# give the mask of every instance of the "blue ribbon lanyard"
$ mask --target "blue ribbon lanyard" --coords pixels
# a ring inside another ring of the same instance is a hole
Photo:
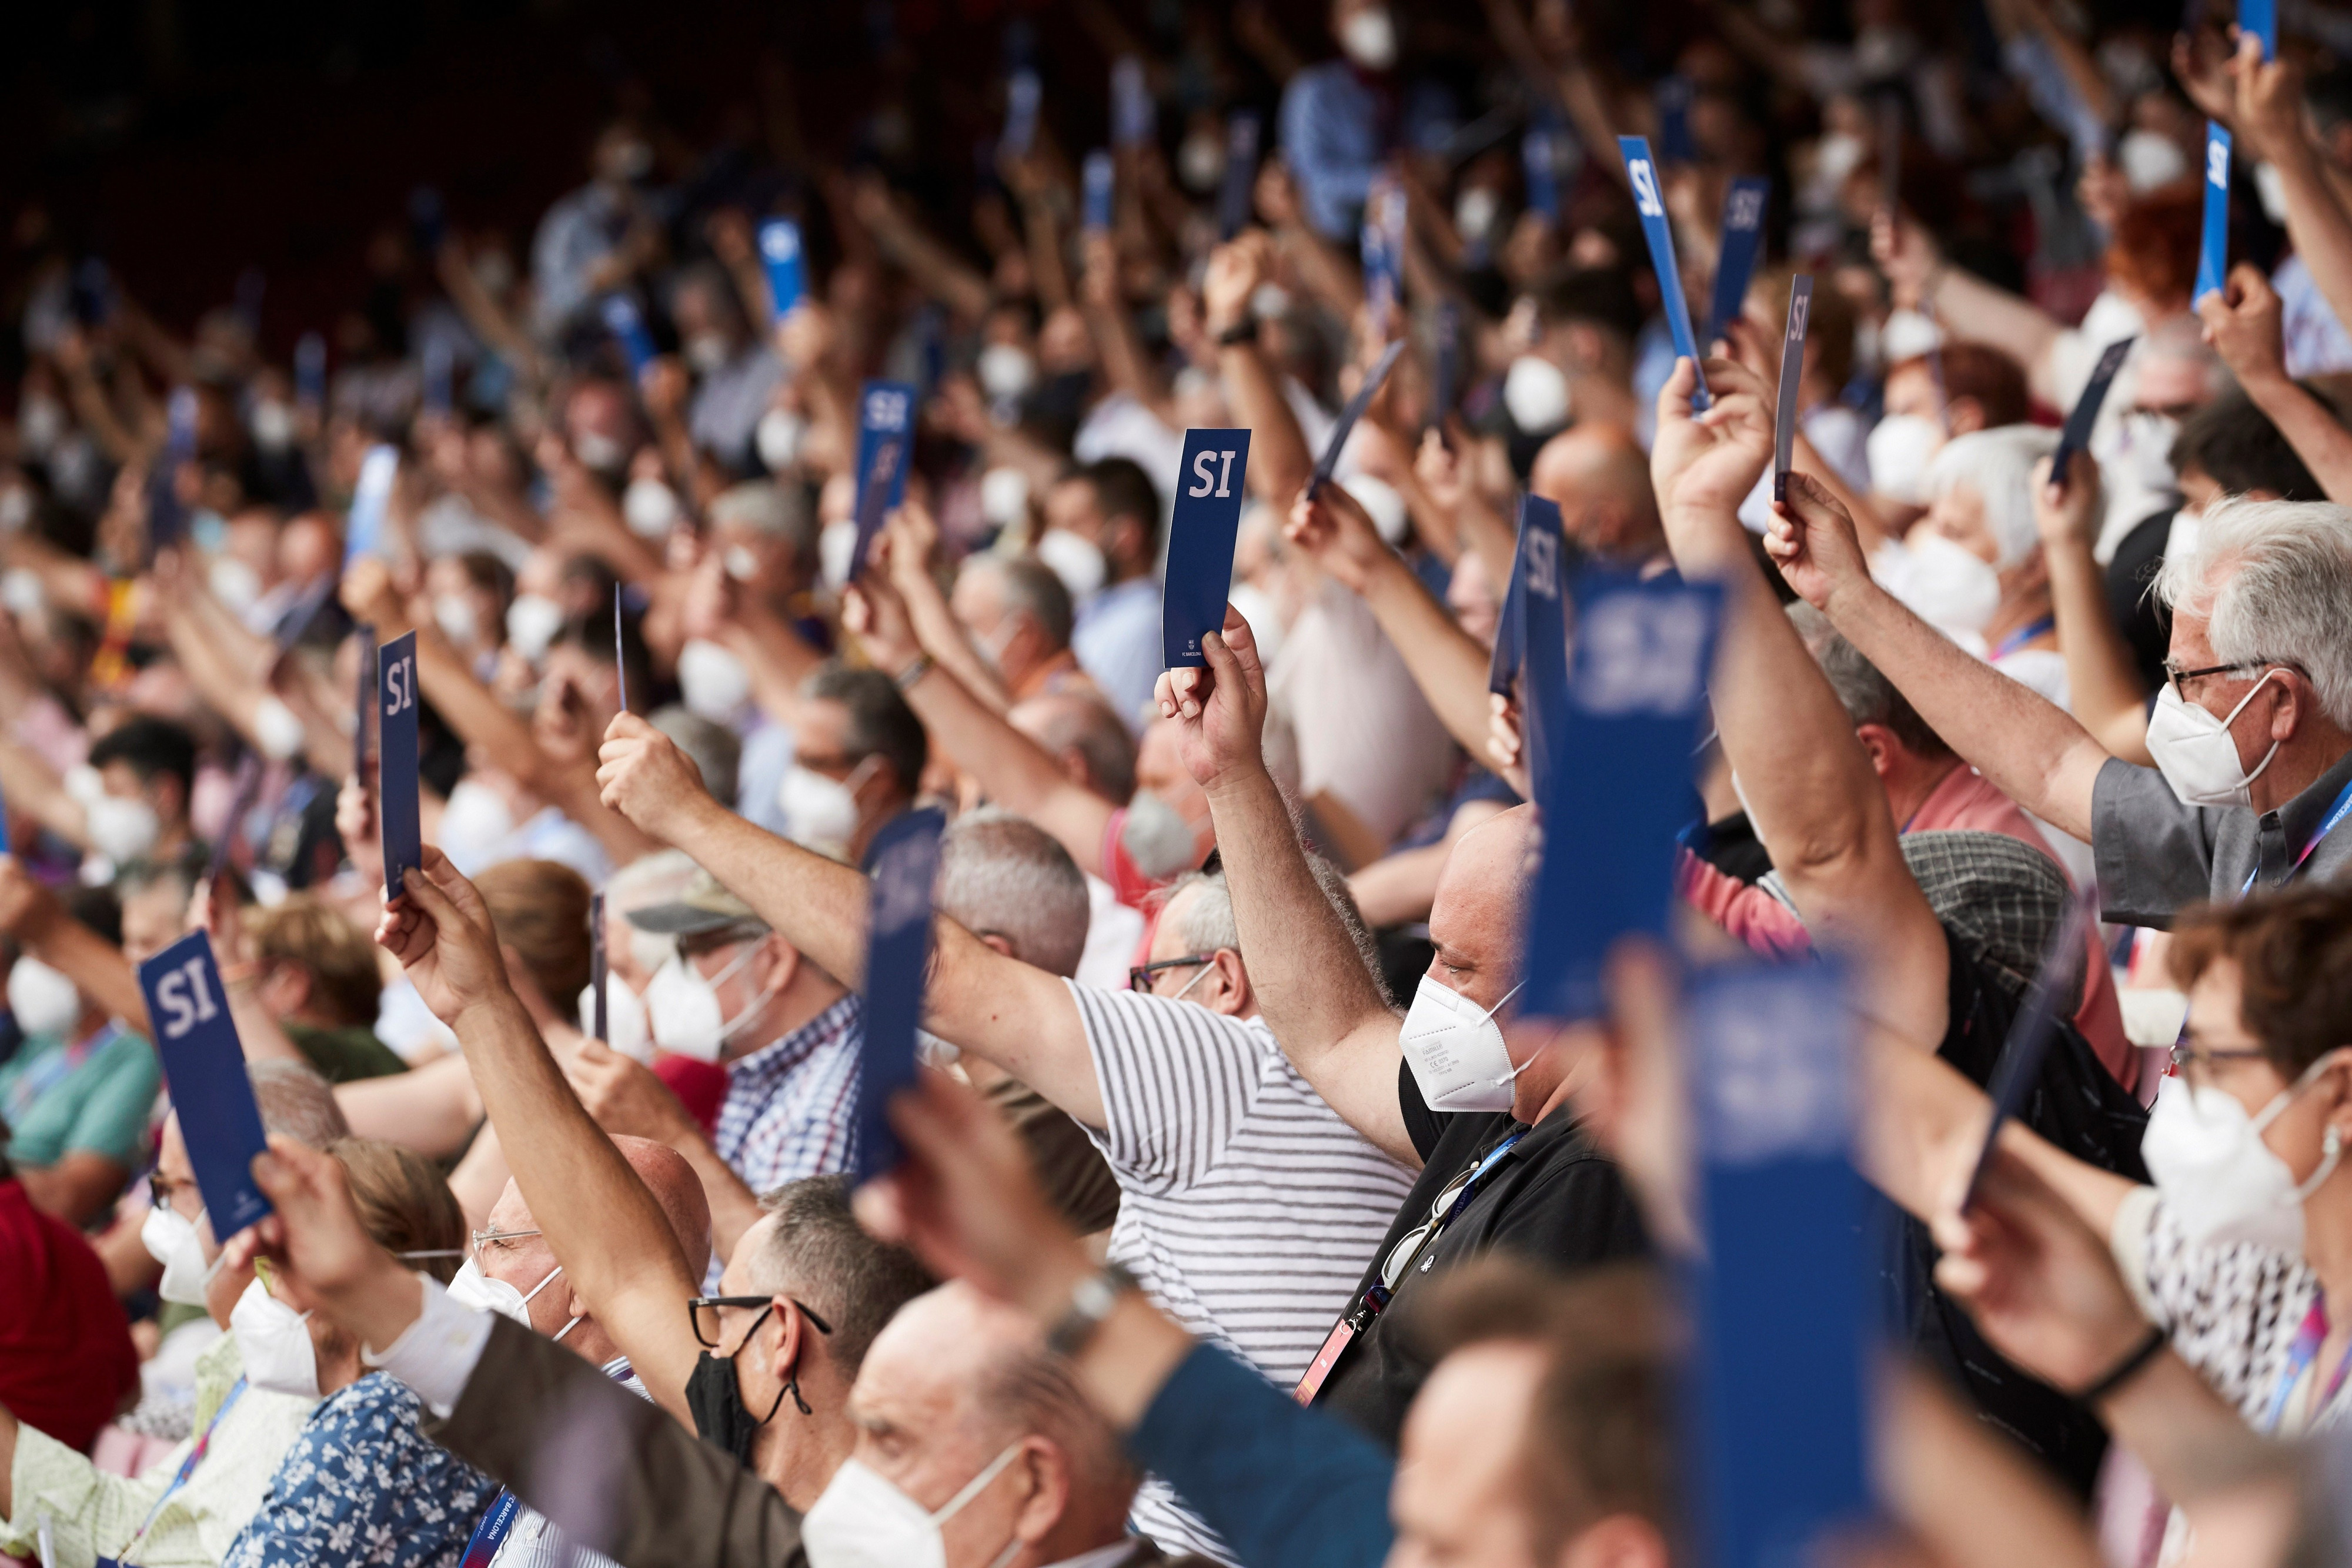
[[[1997,663],[2043,634],[2055,629],[2054,616],[2045,616],[2011,633],[1989,654],[1988,663]]]
[[[115,1562],[127,1563],[176,1492],[183,1489],[208,1452],[210,1443],[222,1422],[247,1387],[247,1379],[241,1375],[229,1390],[167,1486]]]
[[[2348,781],[2335,801],[2329,812],[2313,833],[2289,869],[2287,880],[2291,881],[2321,843],[2352,811],[2352,783]],[[2259,864],[2251,872],[2241,890],[2242,898],[2251,892],[2259,874]]]

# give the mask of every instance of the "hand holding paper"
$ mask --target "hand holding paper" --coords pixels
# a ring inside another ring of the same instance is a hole
[[[138,973],[157,1048],[193,1169],[216,1238],[232,1237],[269,1212],[269,1203],[252,1181],[250,1162],[266,1146],[264,1131],[209,936],[197,930],[140,964]]]
[[[1155,692],[1156,709],[1162,717],[1181,719],[1180,755],[1192,777],[1206,789],[1222,779],[1264,768],[1262,737],[1267,705],[1265,672],[1250,628],[1238,611],[1228,609],[1221,632],[1202,638],[1205,666],[1171,669],[1160,676]]]

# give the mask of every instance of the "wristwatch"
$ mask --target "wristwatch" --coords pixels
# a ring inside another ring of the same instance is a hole
[[[928,653],[920,653],[894,677],[895,684],[902,693],[909,690],[934,667],[934,662]]]
[[[1046,1347],[1052,1354],[1067,1359],[1082,1350],[1125,1292],[1139,1288],[1132,1274],[1118,1262],[1108,1262],[1094,1273],[1080,1280],[1073,1289],[1069,1307],[1046,1335]]]
[[[1218,347],[1234,347],[1256,342],[1259,337],[1260,324],[1257,319],[1254,315],[1245,317],[1244,320],[1216,335],[1215,341]]]

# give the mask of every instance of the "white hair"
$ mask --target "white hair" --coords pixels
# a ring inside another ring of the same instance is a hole
[[[2176,613],[2206,620],[2216,662],[2291,664],[2307,675],[2326,716],[2338,727],[2352,728],[2352,509],[2332,503],[2230,498],[2206,511],[2189,549],[2168,556],[2154,585],[2160,601]]]
[[[2011,424],[1957,436],[1937,453],[1926,476],[1926,491],[1931,499],[1939,499],[1964,482],[1975,489],[1982,502],[1985,523],[1997,547],[1996,567],[2011,566],[2032,553],[2041,541],[2033,516],[2032,478],[2035,465],[2056,449],[2058,432],[2029,424]]]
[[[988,809],[960,817],[942,835],[937,898],[938,908],[975,934],[1001,936],[1019,960],[1066,978],[1076,975],[1090,927],[1090,900],[1084,875],[1065,848],[1032,821],[1001,810]]]

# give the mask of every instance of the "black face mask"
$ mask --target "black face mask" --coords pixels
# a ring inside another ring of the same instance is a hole
[[[754,1418],[743,1400],[735,1359],[757,1333],[757,1321],[731,1357],[720,1357],[707,1350],[702,1352],[684,1390],[698,1437],[730,1454],[746,1468],[751,1468],[751,1451],[758,1431],[772,1419],[789,1391],[804,1413],[809,1409],[798,1397],[796,1375],[787,1382],[765,1416]]]

